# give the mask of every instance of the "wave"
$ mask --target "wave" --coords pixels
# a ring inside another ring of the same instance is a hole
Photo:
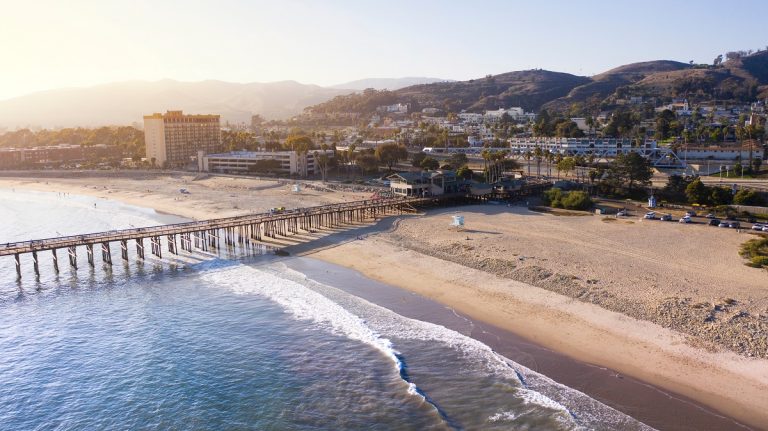
[[[391,339],[436,343],[447,346],[478,367],[488,376],[513,385],[513,396],[521,406],[531,406],[518,412],[502,411],[489,416],[488,423],[513,422],[536,410],[546,409],[551,417],[568,429],[587,429],[598,423],[598,428],[653,430],[638,421],[599,402],[576,390],[560,384],[497,353],[484,343],[442,326],[401,316],[387,309],[312,279],[279,263],[270,266],[257,268],[241,266],[207,272],[202,275],[203,279],[212,284],[225,287],[238,294],[257,294],[276,302],[296,319],[308,320],[335,333],[373,346],[391,360],[399,376],[406,385],[408,393],[420,397],[434,408],[447,425],[456,428],[460,428],[439,405],[411,380],[403,355],[395,349]]]
[[[207,271],[202,276],[203,280],[217,286],[226,287],[238,294],[257,294],[267,298],[283,307],[285,311],[297,319],[311,321],[339,335],[370,345],[378,350],[391,360],[398,375],[407,387],[406,392],[431,405],[443,420],[454,429],[458,428],[448,416],[445,411],[409,378],[406,364],[401,353],[396,350],[390,340],[382,337],[368,326],[364,320],[346,310],[338,304],[298,283],[278,276],[269,272],[239,265],[228,269]]]

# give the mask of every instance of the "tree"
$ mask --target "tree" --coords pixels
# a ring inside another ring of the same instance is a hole
[[[399,161],[407,158],[408,155],[406,147],[401,144],[392,143],[380,145],[376,148],[375,153],[376,158],[382,163],[386,164],[390,172],[392,171],[392,167]]]
[[[427,159],[427,154],[423,152],[419,152],[417,153],[416,153],[412,156],[411,161],[413,167],[420,167],[422,162],[426,157]]]
[[[727,205],[731,203],[733,196],[730,190],[723,187],[719,187],[715,186],[709,188],[709,195],[707,203],[714,206]]]
[[[556,164],[556,168],[558,172],[558,178],[561,171],[566,173],[566,175],[575,168],[575,160],[571,157],[565,157]]]
[[[356,158],[356,164],[360,167],[363,172],[370,172],[374,170],[378,167],[378,161],[377,157],[373,154],[365,153]]]
[[[533,155],[533,154],[530,150],[526,150],[523,155],[523,158],[526,160],[527,164],[527,173],[529,177],[530,175],[530,160],[532,159]]]
[[[464,165],[457,170],[457,176],[460,178],[467,179],[467,180],[472,178],[474,174],[474,172],[468,166]]]
[[[451,169],[457,169],[467,164],[468,160],[466,154],[462,153],[454,153],[449,156],[447,160],[447,164],[451,166]]]
[[[299,154],[307,154],[314,146],[312,139],[306,135],[294,135],[290,136],[286,139],[285,146],[286,148]]]
[[[672,111],[667,108],[657,115],[656,122],[656,128],[655,135],[656,139],[660,140],[664,140],[670,137],[670,133],[672,132],[677,120],[676,114]]]
[[[314,152],[315,160],[317,161],[318,167],[321,173],[322,182],[325,182],[328,169],[329,161],[329,157],[325,150],[321,153],[317,151]],[[327,145],[323,144],[324,148]]]
[[[709,192],[708,188],[704,185],[700,178],[696,178],[687,186],[685,190],[685,194],[687,198],[689,203],[694,204],[706,204],[708,200],[709,196]]]
[[[535,146],[533,154],[536,160],[537,166],[537,175],[540,176],[540,168],[542,159],[544,154],[542,148],[538,146]]]
[[[615,166],[617,177],[627,184],[629,194],[631,195],[634,189],[634,184],[646,185],[650,185],[650,180],[653,174],[653,171],[648,160],[644,158],[636,152],[631,152],[627,154],[619,154],[616,158],[616,162]]]
[[[687,200],[686,191],[687,186],[691,183],[691,179],[678,175],[672,175],[668,178],[666,186],[659,192],[660,197],[669,201],[676,202],[683,202]]]
[[[762,163],[762,159],[760,158],[754,158],[752,161],[752,167],[755,174],[759,173]]]
[[[439,168],[439,162],[435,159],[431,157],[427,157],[422,160],[422,161],[420,165],[423,169],[428,170],[434,170]]]
[[[551,117],[549,113],[546,109],[542,109],[538,115],[532,129],[535,136],[539,136],[546,137],[552,136],[554,132],[554,127],[551,121]]]
[[[733,203],[737,205],[757,206],[761,206],[765,205],[765,200],[758,193],[753,190],[742,189],[737,192],[733,197]]]
[[[584,136],[583,131],[579,129],[577,124],[575,122],[568,120],[557,122],[557,126],[555,128],[555,136],[559,137],[574,138],[579,138]]]
[[[603,130],[605,136],[619,137],[623,137],[627,136],[638,122],[638,118],[630,111],[626,109],[619,109],[613,113],[610,120]]]

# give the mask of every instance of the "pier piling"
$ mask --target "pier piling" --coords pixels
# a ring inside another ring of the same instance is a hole
[[[139,259],[144,260],[145,258],[144,247],[143,238],[138,237],[135,241],[136,241],[137,255]]]
[[[57,249],[67,249],[70,267],[77,269],[77,246],[85,246],[89,266],[94,267],[93,244],[101,244],[103,262],[112,266],[110,243],[119,241],[122,261],[129,262],[128,241],[135,240],[137,259],[146,259],[144,239],[149,238],[152,255],[162,259],[162,236],[167,237],[169,253],[179,255],[179,245],[181,250],[193,253],[195,248],[207,253],[213,248],[219,253],[224,249],[250,247],[254,242],[322,231],[330,231],[370,220],[375,221],[389,214],[413,213],[417,207],[426,206],[460,204],[476,201],[472,196],[455,194],[436,197],[401,197],[355,201],[290,210],[180,223],[161,226],[135,228],[4,244],[0,244],[0,256],[14,255],[17,277],[22,278],[20,254],[31,253],[36,276],[40,274],[38,252],[52,250],[54,271],[59,272]],[[525,191],[540,191],[547,184],[531,184]]]
[[[77,262],[76,247],[74,246],[70,246],[69,248],[68,246],[68,251],[70,266],[76,270],[77,270]]]
[[[33,266],[36,277],[39,278],[40,274],[39,267],[39,263],[37,254],[37,250],[32,252],[33,262]]]
[[[112,265],[111,252],[110,247],[108,242],[101,243],[102,247],[102,261],[107,264],[111,266]]]
[[[86,244],[86,246],[88,262],[91,267],[95,267],[93,252],[93,244]]]

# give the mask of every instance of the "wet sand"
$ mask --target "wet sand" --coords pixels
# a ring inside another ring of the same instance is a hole
[[[516,334],[472,318],[417,294],[369,279],[357,271],[309,258],[291,258],[284,261],[290,268],[303,273],[313,280],[336,287],[407,317],[441,325],[481,341],[511,360],[549,377],[562,384],[578,390],[603,403],[659,430],[720,431],[751,428],[686,397],[670,393],[660,388],[607,369],[575,360],[564,355],[530,342]]]

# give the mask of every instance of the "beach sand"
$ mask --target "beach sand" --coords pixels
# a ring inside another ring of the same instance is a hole
[[[768,422],[768,360],[736,354],[710,342],[632,315],[665,316],[665,304],[682,302],[693,310],[699,303],[720,304],[725,296],[736,301],[715,314],[715,320],[731,321],[743,311],[758,320],[764,317],[768,287],[768,272],[744,266],[737,252],[739,244],[751,236],[730,230],[659,222],[644,222],[637,219],[605,222],[601,216],[560,216],[531,212],[526,209],[486,205],[437,211],[429,216],[402,218],[388,231],[317,252],[311,256],[357,270],[371,278],[415,292],[475,318],[520,335],[531,341],[589,363],[603,366],[686,396],[761,430]],[[448,227],[452,213],[465,215],[466,229],[461,232]],[[672,314],[682,328],[691,323],[684,321],[702,316]],[[627,307],[626,314],[606,309]],[[765,342],[765,331],[756,335]]]
[[[24,176],[8,176],[13,174],[0,172],[0,188],[23,188],[40,191],[65,192],[119,200],[129,204],[153,208],[158,211],[197,220],[265,212],[274,207],[295,208],[366,199],[370,197],[372,193],[323,191],[302,187],[299,193],[293,191],[289,180],[264,180],[244,177],[196,175],[192,173],[114,172],[109,171],[80,173],[72,171],[56,173],[29,173]],[[189,193],[181,193],[179,189],[186,189]]]
[[[425,216],[404,216],[371,225],[358,225],[352,230],[335,229],[327,236],[306,244],[284,241],[292,254],[304,254],[362,272],[365,276],[421,295],[484,322],[581,361],[609,368],[687,397],[758,429],[768,429],[768,361],[766,357],[768,302],[768,272],[744,266],[737,252],[740,244],[753,236],[733,230],[641,220],[637,217],[619,220],[592,215],[562,216],[497,205],[480,205],[431,211]],[[230,216],[264,211],[277,206],[289,208],[368,198],[370,193],[330,192],[306,189],[294,194],[288,185],[269,181],[215,176],[196,180],[193,174],[114,174],[94,176],[86,173],[79,176],[0,178],[0,187],[6,187],[94,195],[196,219]],[[460,231],[448,227],[451,214],[464,214],[467,228]],[[180,187],[190,191],[189,195],[179,194]]]

